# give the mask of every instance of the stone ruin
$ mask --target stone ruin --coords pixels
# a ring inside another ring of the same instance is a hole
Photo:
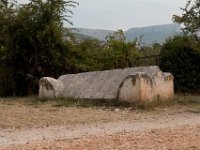
[[[116,99],[124,101],[133,102],[137,101],[144,102],[148,102],[159,99],[164,100],[173,98],[174,94],[174,90],[173,77],[171,73],[164,73],[160,70],[158,66],[150,66],[146,67],[136,67],[132,68],[118,69],[102,71],[86,72],[87,73],[69,74],[60,76],[57,80],[49,77],[44,77],[39,80],[39,97],[42,98],[70,97],[76,98],[91,99],[102,99],[111,100]]]

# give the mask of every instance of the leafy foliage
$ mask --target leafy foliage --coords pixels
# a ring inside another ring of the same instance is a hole
[[[136,46],[136,40],[132,42],[127,42],[125,37],[123,31],[120,30],[112,34],[108,35],[106,44],[94,39],[90,39],[80,42],[74,43],[75,45],[71,50],[69,53],[70,59],[68,59],[68,65],[71,69],[67,72],[74,73],[98,70],[106,70],[120,68],[130,67],[135,65],[136,63],[136,57],[140,55],[140,54]]]
[[[183,14],[180,16],[174,15],[173,18],[174,22],[176,22],[184,25],[183,32],[185,34],[192,36],[192,37],[185,36],[181,36],[173,38],[168,40],[164,46],[161,52],[162,59],[162,63],[161,65],[163,69],[170,71],[174,73],[175,79],[175,87],[177,90],[190,92],[193,91],[198,92],[200,93],[199,88],[200,90],[200,65],[199,61],[200,57],[200,43],[199,39],[200,27],[200,0],[194,0],[196,1],[188,0],[187,4],[186,4],[185,8],[182,8]]]
[[[123,31],[122,30],[118,30],[118,31],[113,33],[113,34],[108,35],[106,39],[107,39],[106,47],[109,53],[107,54],[109,55],[113,55],[110,57],[112,64],[112,68],[120,68],[131,67],[133,66],[135,62],[134,61],[137,56],[139,56],[138,50],[136,47],[137,43],[137,39],[131,42],[127,42],[127,40],[125,36]]]
[[[68,52],[67,66],[68,66],[67,73],[76,73],[89,71],[100,70],[102,69],[101,64],[102,66],[101,60],[102,56],[103,46],[99,41],[95,40],[89,40],[89,39],[79,43],[75,43]]]
[[[200,62],[199,64],[200,56],[200,50],[198,42],[191,37],[185,36],[177,36],[167,40],[165,44],[163,46],[161,50],[161,61],[160,66],[163,71],[167,71],[172,73],[174,75],[175,79],[175,88],[177,91],[188,92],[199,92],[200,86]]]
[[[184,24],[184,31],[194,34],[198,34],[196,33],[200,32],[200,0],[195,0],[193,6],[192,4],[192,0],[188,0],[187,4],[186,4],[185,8],[182,8],[183,13],[182,16],[180,16],[174,15],[173,18],[174,21],[180,24]]]
[[[68,7],[75,7],[76,3],[72,1],[56,0],[49,0],[45,1],[39,0],[31,0],[30,3],[21,6],[17,6],[17,4],[11,3],[5,0],[0,3],[1,10],[0,15],[1,18],[0,23],[3,28],[0,29],[1,36],[0,43],[1,68],[0,72],[5,73],[4,77],[8,77],[10,79],[1,82],[11,81],[10,87],[8,87],[9,91],[4,93],[19,95],[29,94],[33,91],[37,91],[37,89],[30,89],[37,85],[37,80],[44,75],[47,76],[57,77],[57,76],[65,71],[67,55],[70,45],[69,43],[63,41],[62,33],[63,27],[63,21],[71,22],[66,19],[66,14],[72,14]]]

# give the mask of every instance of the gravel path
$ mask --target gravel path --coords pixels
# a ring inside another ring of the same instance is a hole
[[[92,149],[90,150],[97,149],[189,149],[200,150],[200,113],[182,112],[181,113],[177,113],[160,117],[153,118],[151,117],[132,121],[124,119],[115,122],[113,121],[105,123],[93,123],[78,125],[52,126],[41,128],[33,129],[2,129],[0,133],[0,150],[42,149]]]

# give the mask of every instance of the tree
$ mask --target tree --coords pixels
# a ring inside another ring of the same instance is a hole
[[[10,40],[10,36],[7,34],[9,31],[10,26],[11,26],[15,23],[13,22],[15,19],[16,15],[18,12],[18,7],[14,0],[13,1],[11,0],[10,1],[6,0],[1,0],[0,3],[0,78],[4,80],[1,80],[0,83],[0,95],[7,95],[10,93],[12,93],[13,86],[13,78],[11,68],[11,64],[9,63],[9,59],[7,54],[9,50],[7,46],[11,44]]]
[[[87,39],[80,42],[74,43],[75,44],[68,54],[70,57],[70,59],[67,59],[67,65],[69,68],[68,73],[75,73],[91,71],[97,70],[101,70],[101,65],[102,63],[100,57],[101,59],[101,52],[103,48],[103,46],[101,42],[97,40],[93,39]]]
[[[187,4],[186,4],[185,8],[181,8],[183,12],[182,16],[174,15],[173,17],[173,21],[177,23],[185,25],[184,26],[184,31],[187,33],[191,33],[195,35],[200,32],[200,0],[195,0],[194,3],[195,4],[192,4],[192,0],[188,0]]]
[[[1,45],[1,53],[3,60],[1,60],[5,67],[3,68],[9,68],[12,80],[12,86],[9,91],[13,91],[8,94],[19,95],[25,95],[29,93],[34,89],[29,89],[37,85],[37,80],[43,76],[47,76],[56,77],[66,71],[66,61],[68,52],[70,48],[70,43],[63,41],[63,22],[66,21],[71,24],[71,23],[68,19],[73,12],[68,8],[75,7],[77,3],[72,1],[58,0],[31,0],[30,3],[16,7],[10,7],[14,5],[5,0],[2,6],[4,6],[6,11],[3,11],[0,16],[4,16],[4,20],[0,22],[4,24],[5,28],[1,29],[0,30],[2,34]],[[30,84],[30,80],[35,80],[34,85]],[[5,13],[8,14],[5,18]],[[38,88],[34,88],[37,89],[33,92],[36,92]],[[2,68],[0,71],[4,72]]]
[[[114,66],[112,67],[115,68],[119,68],[132,67],[133,65],[133,59],[137,57],[138,53],[137,54],[136,42],[137,44],[137,39],[131,42],[128,42],[125,36],[123,31],[121,30],[119,30],[111,34],[106,37],[107,43],[106,43],[108,51],[112,52],[110,53],[112,57],[109,59],[113,59],[112,61]]]
[[[200,62],[199,64],[200,56],[200,51],[199,44],[193,37],[185,36],[177,36],[167,40],[164,44],[161,50],[161,55],[160,53],[161,58],[160,62],[160,66],[163,71],[170,72],[173,74],[175,83],[175,89],[176,91],[187,92],[199,92],[200,86]]]

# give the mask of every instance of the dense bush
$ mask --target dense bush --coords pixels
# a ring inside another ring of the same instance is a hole
[[[72,1],[58,0],[46,0],[48,1],[37,0],[31,1],[27,4],[22,5],[18,5],[14,0],[9,1],[5,0],[0,2],[0,65],[0,75],[1,79],[5,79],[0,81],[0,94],[4,96],[9,96],[14,95],[21,96],[36,93],[37,89],[37,81],[43,76],[47,76],[56,77],[61,74],[65,73],[68,68],[67,61],[70,48],[70,43],[63,40],[63,21],[65,20],[69,22],[66,17],[66,15],[69,16],[69,13],[72,13],[69,7],[74,7],[76,3]]]
[[[131,67],[135,65],[135,59],[139,56],[139,52],[137,46],[137,39],[136,39],[133,41],[127,41],[127,39],[125,36],[123,31],[121,30],[119,30],[107,36],[106,41],[107,39],[106,46],[107,52],[108,50],[107,56],[109,56],[108,61],[110,58],[110,64],[112,69],[115,68],[122,68]]]
[[[188,36],[177,36],[167,40],[164,44],[161,50],[161,59],[160,66],[163,71],[167,71],[170,72],[174,75],[175,83],[175,89],[176,91],[187,92],[200,92],[200,49],[198,41]]]
[[[123,68],[132,67],[136,65],[136,59],[141,53],[136,46],[136,40],[131,42],[127,42],[123,32],[124,31],[120,30],[119,31],[112,33],[114,34],[109,34],[106,39],[107,40],[106,42],[102,42],[94,39],[86,40],[76,43],[74,43],[74,45],[69,53],[68,65],[71,69],[67,72],[69,73],[75,73],[88,71],[101,70],[108,70],[112,69]]]

